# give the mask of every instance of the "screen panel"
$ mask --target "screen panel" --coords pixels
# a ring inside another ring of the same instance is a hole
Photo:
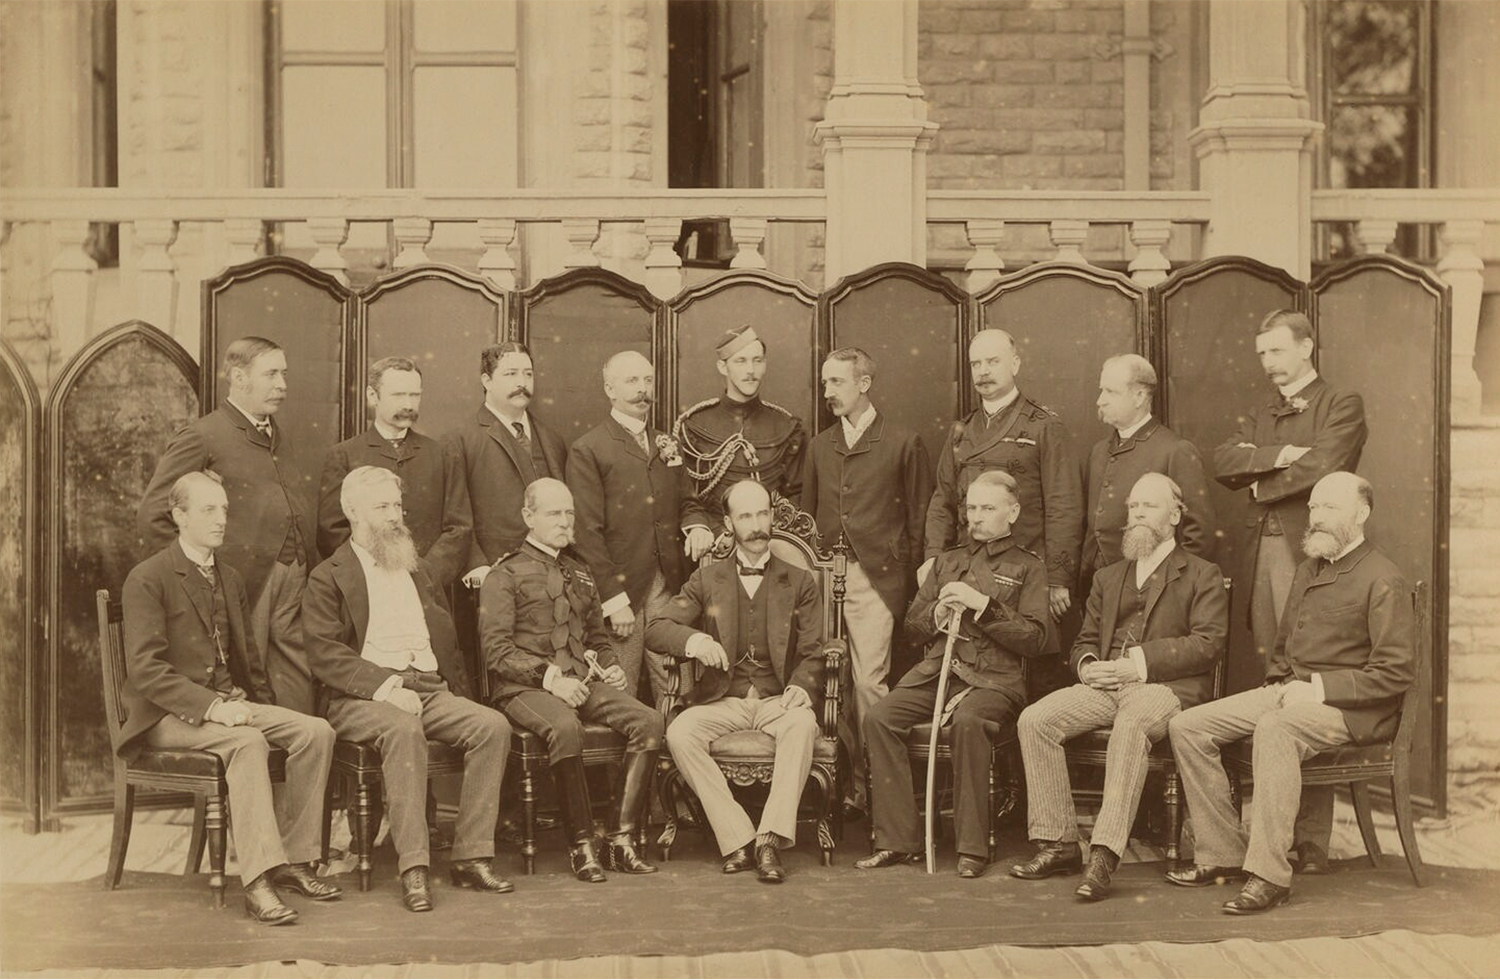
[[[7,344],[0,343],[0,529],[0,634],[7,638],[0,646],[0,741],[7,749],[0,757],[0,805],[6,812],[21,812],[24,828],[33,832],[37,825],[38,734],[34,702],[38,670],[37,630],[39,593],[36,566],[39,551],[40,399],[28,369]]]

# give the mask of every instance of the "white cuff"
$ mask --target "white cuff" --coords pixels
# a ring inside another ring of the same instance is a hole
[[[1134,665],[1142,682],[1147,681],[1147,665],[1143,649],[1139,646],[1135,646],[1127,649],[1127,654]]]
[[[209,721],[214,710],[217,706],[224,703],[224,697],[216,697],[214,701],[206,708],[203,714],[203,721]]]
[[[402,677],[393,673],[386,681],[381,684],[372,695],[372,700],[377,701],[386,701],[389,697],[391,692],[398,688],[404,687],[404,682]]]
[[[701,529],[707,531],[712,535],[712,530],[708,525],[701,523],[693,523],[682,527],[681,529],[685,536],[687,532],[696,529]]]
[[[630,603],[628,593],[622,592],[601,603],[601,611],[604,617],[608,618],[612,616],[617,612],[623,609],[629,608]]]
[[[703,644],[707,642],[712,642],[712,637],[708,634],[701,632],[695,632],[687,641],[685,645],[685,652],[689,657],[698,658],[699,653],[704,649]]]
[[[1326,703],[1326,699],[1323,681],[1320,673],[1312,673],[1310,681],[1312,685],[1315,699],[1318,703]]]
[[[1086,653],[1081,656],[1075,673],[1082,682],[1081,672],[1083,668],[1090,663],[1099,659],[1095,653]]]
[[[563,675],[561,669],[555,664],[549,664],[545,670],[542,682],[542,688],[550,693],[552,685]]]
[[[1258,486],[1259,480],[1251,482],[1250,487],[1252,500],[1258,500]]]

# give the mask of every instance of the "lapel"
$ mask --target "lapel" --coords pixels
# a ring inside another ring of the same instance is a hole
[[[534,414],[528,411],[527,416],[529,422],[532,441],[540,446],[543,457],[546,461],[550,473],[554,478],[562,480],[565,472],[565,459],[554,452],[553,445],[553,440],[545,437],[544,430]],[[564,453],[567,447],[562,446]]]
[[[1148,421],[1128,439],[1118,441],[1118,431],[1110,440],[1110,456],[1119,455],[1129,452],[1136,448],[1138,444],[1145,442],[1160,426],[1160,421],[1153,417]]]
[[[1100,659],[1105,659],[1112,647],[1114,631],[1120,604],[1121,592],[1130,576],[1134,574],[1135,562],[1127,561],[1108,566],[1098,573],[1103,579],[1101,586],[1102,603],[1098,641]]]
[[[1163,562],[1161,568],[1163,574],[1159,579],[1155,575],[1147,582],[1148,590],[1145,598],[1143,622],[1149,626],[1153,609],[1168,585],[1180,577],[1187,562],[1180,545],[1175,547],[1171,553]]]
[[[1307,585],[1308,589],[1320,586],[1332,584],[1342,575],[1352,571],[1370,550],[1370,544],[1367,538],[1349,554],[1338,560],[1328,563],[1321,572],[1313,574],[1311,580]],[[1311,558],[1309,562],[1316,563]]]
[[[214,624],[212,612],[212,601],[209,584],[197,567],[187,556],[175,538],[170,547],[172,554],[172,568],[179,575],[181,586],[208,633],[213,634]]]
[[[1308,405],[1304,412],[1312,410],[1312,406],[1327,387],[1326,383],[1320,375],[1292,397],[1304,400]],[[1287,416],[1295,416],[1301,414],[1289,404],[1284,404],[1279,389],[1274,395],[1270,405],[1271,414],[1277,419]]]
[[[513,434],[487,406],[481,405],[477,415],[477,423],[487,432],[490,437],[506,454],[519,474],[523,475],[532,471],[531,461],[523,458],[520,444]],[[533,438],[537,438],[537,431],[533,423]]]
[[[1026,397],[1018,389],[1015,400],[1002,411],[995,424],[986,427],[985,422],[986,415],[982,404],[971,414],[965,431],[976,433],[978,437],[973,439],[965,460],[981,455],[1004,438],[1008,437],[1017,424],[1020,416],[1020,409]]]
[[[372,424],[366,432],[366,446],[385,458],[398,463],[402,457],[401,452],[391,445],[391,443],[382,436],[377,428]],[[406,438],[410,439],[410,432]],[[407,442],[403,440],[403,447]]]
[[[274,417],[270,417],[271,435],[269,439],[253,424],[249,418],[226,399],[222,405],[227,418],[242,431],[247,441],[261,448],[271,449],[275,447],[279,441],[279,428],[275,422]]]
[[[353,552],[350,544],[346,541],[329,560],[333,567],[333,576],[341,591],[350,614],[355,636],[353,648],[357,653],[363,649],[369,618],[368,585],[359,559]]]
[[[768,563],[766,579],[761,588],[768,589],[766,606],[768,643],[771,649],[773,668],[778,678],[785,684],[787,678],[786,661],[789,642],[791,618],[794,613],[789,567],[773,555]]]
[[[877,411],[877,413],[854,447],[850,449],[845,438],[842,420],[836,423],[833,442],[836,450],[840,455],[849,456],[859,455],[873,450],[875,443],[879,442],[883,434],[885,417]]]
[[[707,570],[711,585],[712,613],[718,642],[731,649],[737,637],[738,625],[738,603],[741,591],[735,568],[735,557],[732,551],[729,558],[709,566]]]
[[[611,434],[628,455],[648,463],[651,457],[647,452],[643,452],[635,438],[611,413],[607,418],[607,427]],[[649,424],[646,429],[647,443],[650,447],[650,429]]]

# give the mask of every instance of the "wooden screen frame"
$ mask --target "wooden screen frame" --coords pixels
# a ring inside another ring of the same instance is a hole
[[[40,726],[39,641],[46,636],[40,620],[43,570],[41,476],[46,467],[43,450],[43,399],[28,368],[9,343],[0,339],[0,365],[13,378],[20,393],[22,407],[21,429],[26,470],[22,490],[22,576],[23,636],[10,638],[10,642],[19,644],[23,667],[22,724],[23,728],[21,797],[0,797],[0,811],[20,814],[23,832],[33,834],[40,830]]]

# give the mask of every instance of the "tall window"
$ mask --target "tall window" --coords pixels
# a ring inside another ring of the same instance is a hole
[[[90,47],[91,165],[92,187],[119,187],[117,8],[116,0],[100,0],[88,6]],[[119,261],[119,237],[117,224],[95,223],[86,247],[101,267],[115,267]]]

